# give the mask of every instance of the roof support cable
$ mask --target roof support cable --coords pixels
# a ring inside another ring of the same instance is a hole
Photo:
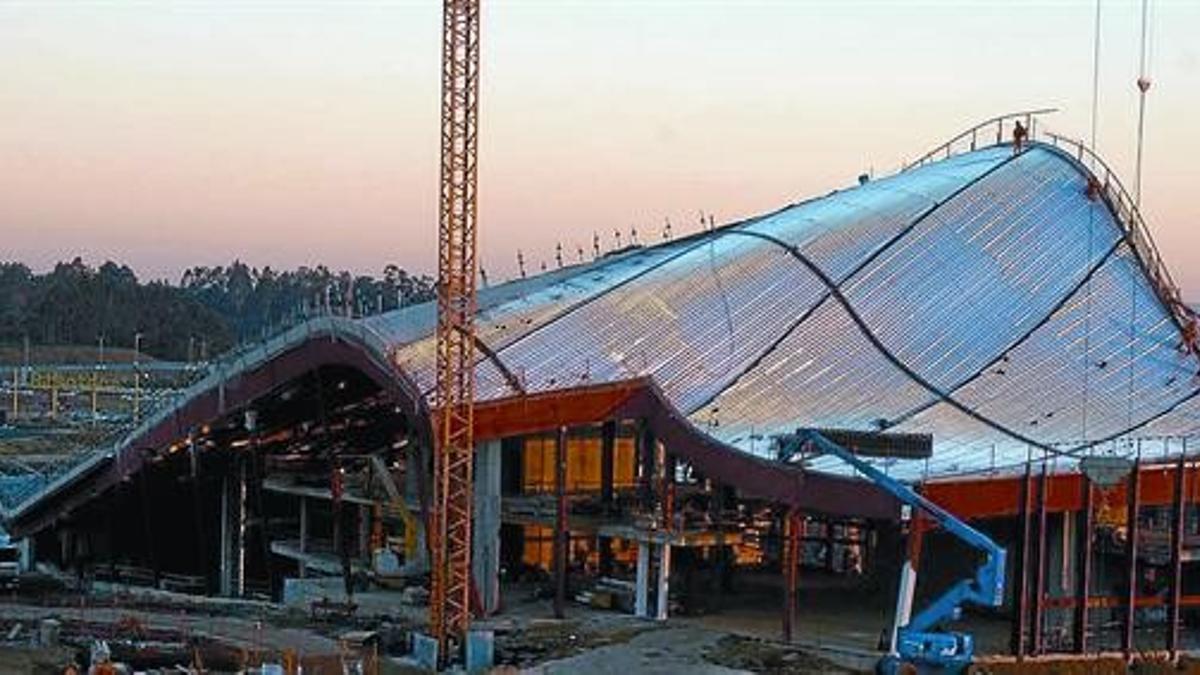
[[[967,190],[979,184],[985,179],[1016,159],[1018,155],[1010,154],[977,176],[971,179],[940,200],[934,202],[919,214],[903,228],[879,246],[847,272],[834,285],[840,289],[846,285],[868,266],[904,239],[923,222]],[[788,326],[778,337],[753,359],[734,377],[720,389],[688,412],[690,414],[708,407],[723,393],[733,387],[758,366],[771,354],[775,351],[825,302],[830,298],[831,294],[828,290],[807,310]],[[790,251],[790,245],[779,240],[773,240],[783,246]],[[742,232],[728,229],[727,233],[736,234]]]
[[[877,337],[838,286],[824,271],[796,247],[774,236],[756,231],[740,230],[728,232],[737,235],[755,237],[772,242],[786,250],[820,280],[827,288],[831,297],[840,305],[863,336],[883,357],[913,381],[938,397],[943,401],[975,420],[1003,434],[1054,454],[1059,454],[1063,452],[1007,426],[982,414],[954,398],[928,380],[903,361]]]
[[[1076,456],[1094,446],[1114,440],[1150,423],[1200,394],[1200,389],[1196,389],[1164,411],[1105,438],[1081,444],[1073,448],[1060,449],[1021,433],[963,403],[922,376],[890,350],[870,328],[834,281],[818,266],[795,246],[769,234],[746,230],[735,230],[727,233],[763,239],[780,246],[816,276],[828,289],[832,298],[840,305],[865,339],[889,362],[914,382],[935,395],[942,401],[978,422],[1009,437],[1056,456]]]
[[[496,347],[494,351],[499,355],[513,346],[530,338],[547,327],[593,303],[610,295],[644,277],[665,267],[676,260],[693,253],[710,241],[799,207],[820,200],[823,196],[802,200],[782,207],[773,211],[738,221],[675,241],[680,244],[687,243],[678,250],[648,265],[643,269],[600,291],[587,296],[566,307],[527,332],[518,336],[507,343]]]
[[[1101,257],[1092,265],[1081,279],[1071,288],[1033,325],[998,352],[997,356],[985,364],[974,373],[955,384],[946,392],[952,396],[990,371],[1004,360],[1018,347],[1027,341],[1039,330],[1053,319],[1083,288],[1089,288],[1093,278],[1120,249],[1124,243],[1124,239],[1117,239]],[[936,399],[922,404],[889,420],[889,427],[893,427],[914,417],[937,404]]]
[[[711,237],[708,248],[710,271],[716,283],[722,305],[728,336],[727,342],[730,356],[734,356],[736,352],[734,326],[732,319],[732,314],[727,292],[722,280],[716,260],[715,245],[716,239]]]

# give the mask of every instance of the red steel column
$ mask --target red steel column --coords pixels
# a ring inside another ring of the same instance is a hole
[[[1031,464],[1027,461],[1020,494],[1019,513],[1020,537],[1017,543],[1019,550],[1015,557],[1016,565],[1014,572],[1015,593],[1012,631],[1010,639],[1010,647],[1013,654],[1020,659],[1026,655],[1026,622],[1028,618],[1028,570],[1030,555],[1031,522],[1030,501],[1032,486]]]
[[[1182,581],[1182,555],[1186,501],[1185,496],[1186,444],[1177,464],[1174,498],[1171,543],[1171,576],[1168,603],[1167,649],[1173,661],[1178,657],[1179,635]]]
[[[644,420],[639,420],[636,433],[638,477],[640,497],[640,503],[645,510],[652,511],[653,507],[657,469],[655,465],[657,443],[653,433]]]
[[[554,535],[554,579],[555,583],[554,614],[556,618],[564,618],[567,581],[567,562],[569,539],[567,518],[566,481],[566,451],[567,431],[566,427],[560,427],[557,435],[555,449],[555,484],[557,508]]]
[[[1037,559],[1034,571],[1034,581],[1031,629],[1031,653],[1040,654],[1044,652],[1043,637],[1043,628],[1047,547],[1047,492],[1049,484],[1048,466],[1043,459],[1038,489],[1037,507],[1038,527]]]
[[[1138,517],[1140,506],[1140,454],[1128,479],[1127,522],[1126,526],[1127,536],[1126,548],[1127,572],[1127,592],[1123,630],[1122,648],[1126,658],[1132,658],[1135,648],[1135,623],[1138,574],[1137,570],[1138,540],[1140,529]]]
[[[614,485],[615,463],[615,450],[617,431],[617,421],[608,421],[603,424],[601,434],[601,503],[604,517],[612,517],[615,512],[615,492]],[[612,538],[597,536],[597,543],[599,550],[599,571],[602,576],[610,576],[613,572],[613,563]]]
[[[1080,528],[1079,557],[1079,573],[1077,583],[1075,629],[1075,653],[1084,653],[1087,649],[1088,625],[1088,599],[1091,580],[1092,554],[1092,546],[1094,538],[1094,522],[1093,513],[1094,487],[1085,473],[1081,477],[1083,491],[1081,515],[1083,522]]]
[[[803,522],[798,511],[793,509],[786,514],[784,522],[784,543],[782,560],[783,566],[785,588],[785,598],[783,622],[783,635],[785,643],[793,640],[795,618],[797,613],[797,591],[800,557],[800,539],[802,535]]]

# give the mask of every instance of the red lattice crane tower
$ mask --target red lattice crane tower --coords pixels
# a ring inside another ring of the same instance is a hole
[[[476,308],[476,204],[478,127],[480,0],[443,0],[441,175],[438,266],[437,380],[435,404],[434,501],[429,535],[432,560],[430,607],[431,630],[439,643],[440,659],[446,660],[453,639],[461,642],[470,623],[470,562],[473,502],[472,487],[474,384],[474,316]]]

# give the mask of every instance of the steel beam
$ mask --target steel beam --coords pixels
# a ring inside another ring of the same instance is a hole
[[[554,614],[556,618],[564,618],[565,609],[567,582],[567,562],[569,538],[566,491],[567,443],[567,427],[560,427],[555,443],[555,474],[556,514],[553,549],[555,595],[554,596]]]
[[[825,543],[823,564],[826,571],[831,573],[835,570],[834,549],[836,541],[835,532],[835,523],[831,520],[827,519],[825,522],[824,533]]]
[[[1126,579],[1127,591],[1125,600],[1122,643],[1122,649],[1127,659],[1132,658],[1135,652],[1135,631],[1138,582],[1138,548],[1140,532],[1139,516],[1140,508],[1140,455],[1133,465],[1133,470],[1128,478],[1126,526],[1126,541],[1125,554],[1127,566],[1127,575]]]
[[[636,444],[636,450],[638,473],[638,484],[642,507],[648,510],[653,508],[656,470],[656,453],[657,443],[653,431],[644,420],[639,420],[637,427]]]
[[[601,501],[606,515],[612,515],[614,508],[615,447],[617,432],[617,425],[616,421],[608,420],[601,427]]]
[[[924,493],[937,504],[961,517],[971,519],[1019,516],[1020,493],[1022,488],[1021,476],[1004,477],[960,479],[931,481],[922,484]],[[1162,471],[1164,463],[1173,468],[1175,460],[1153,462],[1143,461],[1141,467],[1141,502],[1144,507],[1160,506],[1170,507],[1174,502],[1174,470]],[[1082,473],[1059,473],[1050,475],[1050,497],[1047,508],[1050,513],[1077,511],[1081,509],[1084,492],[1082,486]],[[1126,486],[1120,484],[1107,491],[1110,499],[1121,501],[1126,499]],[[1200,472],[1200,468],[1193,464],[1187,467],[1187,472],[1193,481]]]
[[[1017,561],[1014,573],[1015,586],[1014,613],[1010,643],[1011,652],[1020,660],[1026,656],[1026,632],[1028,616],[1028,570],[1030,558],[1031,534],[1031,516],[1030,501],[1032,489],[1032,465],[1027,461],[1018,499],[1017,510],[1019,515],[1020,533],[1018,543],[1019,553],[1013,558]]]
[[[677,461],[674,456],[666,452],[665,446],[660,445],[661,453],[660,496],[662,508],[663,521],[662,525],[664,530],[673,532],[676,528],[675,517],[675,505],[676,487],[675,480]]]
[[[718,603],[724,595],[728,552],[725,543],[724,513],[726,488],[719,483],[712,482],[712,499],[710,505],[711,519],[716,530],[716,543],[714,552],[712,592]]]
[[[1038,534],[1036,563],[1033,586],[1031,630],[1031,650],[1035,655],[1044,653],[1043,634],[1045,580],[1047,561],[1047,529],[1048,469],[1047,463],[1043,459],[1038,487],[1037,506]]]
[[[1080,512],[1081,524],[1079,528],[1080,541],[1078,546],[1079,566],[1076,595],[1074,635],[1074,652],[1081,654],[1086,652],[1088,648],[1089,618],[1088,598],[1090,589],[1093,556],[1092,551],[1095,527],[1093,512],[1095,490],[1089,478],[1085,475],[1082,480],[1082,508]]]
[[[610,517],[616,513],[614,484],[615,478],[615,450],[617,431],[617,425],[616,421],[608,420],[601,427],[601,502],[604,515]],[[611,537],[598,536],[597,541],[599,560],[599,571],[602,576],[607,576],[613,573],[614,561]]]
[[[794,625],[797,612],[797,590],[800,560],[800,543],[802,536],[803,520],[799,512],[791,509],[785,516],[784,523],[784,532],[785,544],[783,548],[782,564],[785,587],[785,596],[783,618],[783,640],[791,643],[794,633]]]
[[[1175,496],[1172,511],[1171,553],[1170,562],[1170,582],[1166,640],[1167,649],[1173,661],[1178,658],[1181,609],[1182,581],[1182,561],[1184,530],[1186,507],[1185,488],[1186,467],[1185,454],[1180,454],[1175,473]]]

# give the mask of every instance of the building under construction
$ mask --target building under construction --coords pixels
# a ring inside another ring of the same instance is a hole
[[[897,173],[684,237],[633,246],[479,291],[476,315],[472,599],[477,617],[502,612],[507,581],[536,578],[561,605],[580,597],[646,617],[721,610],[721,600],[745,578],[772,578],[782,631],[791,638],[807,606],[796,590],[807,575],[894,591],[896,569],[907,558],[921,580],[917,597],[929,597],[969,573],[972,555],[835,455],[789,448],[780,441],[805,428],[862,440],[864,461],[985,532],[1008,551],[1002,606],[975,617],[1004,626],[1003,640],[979,641],[983,652],[1016,654],[1196,649],[1200,644],[1200,468],[1187,443],[1200,429],[1200,375],[1194,315],[1183,305],[1133,202],[1111,170],[1083,146],[1045,131],[1036,116],[1022,113],[974,127]],[[357,320],[324,316],[227,358],[114,446],[83,455],[39,490],[5,509],[6,528],[33,541],[36,560],[59,568],[195,594],[293,599],[324,580],[389,587],[423,584],[428,568],[425,527],[431,512],[437,311],[433,303]],[[1097,457],[1096,466],[1134,466],[1110,479],[1081,470],[1081,461]],[[1032,134],[1019,148],[1008,140],[1017,120]],[[932,438],[931,448],[905,446],[904,439]]]

